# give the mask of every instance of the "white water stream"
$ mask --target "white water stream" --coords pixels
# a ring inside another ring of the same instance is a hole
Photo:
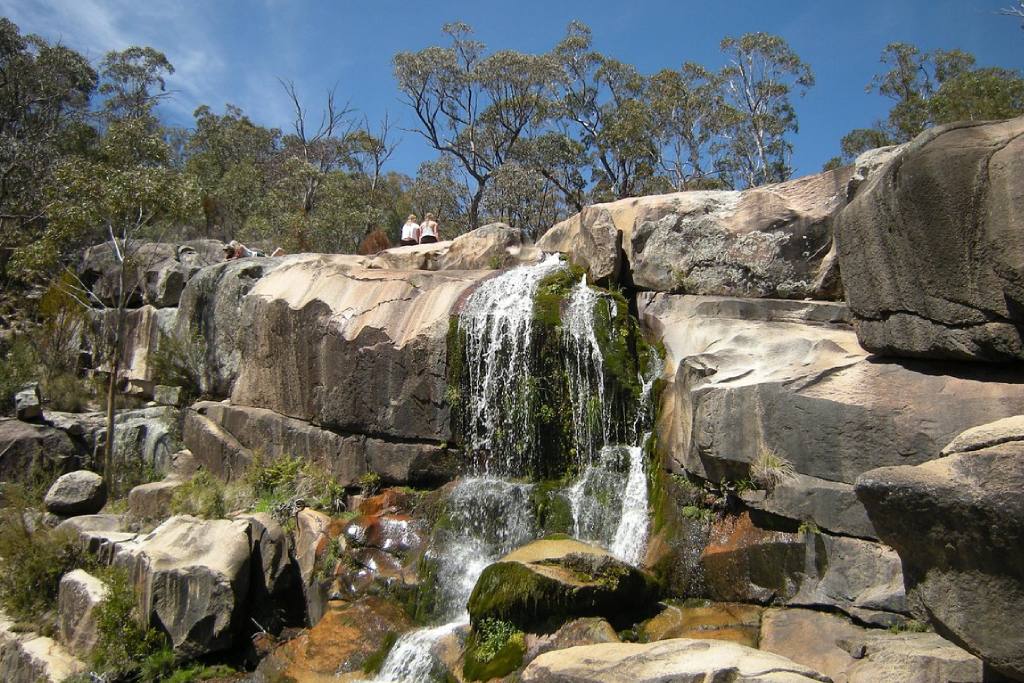
[[[459,329],[464,336],[469,395],[464,397],[465,438],[475,457],[474,470],[479,476],[462,480],[453,489],[446,510],[450,522],[436,533],[427,557],[437,563],[437,600],[444,623],[405,634],[397,640],[375,679],[376,683],[428,683],[438,677],[439,666],[434,653],[439,642],[469,621],[466,604],[478,577],[489,564],[538,536],[530,498],[532,486],[507,480],[521,473],[525,462],[522,444],[527,442],[534,430],[528,392],[533,381],[530,359],[534,296],[541,279],[565,266],[555,257],[549,257],[538,264],[517,268],[485,281],[467,301],[460,316]],[[582,281],[572,290],[563,317],[563,346],[573,413],[573,436],[580,477],[562,493],[570,503],[575,537],[603,545],[621,559],[635,565],[641,561],[648,535],[647,485],[641,445],[610,445],[612,411],[606,396],[604,361],[595,332],[594,307],[612,304]],[[642,413],[649,407],[649,394],[655,375],[643,379]],[[644,418],[639,414],[631,428],[633,440],[639,440]]]

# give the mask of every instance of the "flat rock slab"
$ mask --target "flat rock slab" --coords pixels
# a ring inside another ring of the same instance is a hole
[[[523,683],[665,683],[706,683],[710,681],[741,681],[745,683],[806,683],[810,681],[831,681],[828,677],[810,668],[778,655],[723,641],[673,639],[646,644],[600,644],[575,647],[543,654],[526,667],[522,675]]]
[[[50,638],[31,632],[16,632],[12,621],[0,612],[0,679],[8,683],[38,683],[42,681],[50,683],[60,683],[69,677],[85,670],[85,665],[57,642]]]
[[[80,569],[76,569],[66,574],[61,578],[58,595],[58,627],[61,642],[70,650],[81,657],[89,657],[98,639],[95,609],[107,597],[109,590],[101,580]]]
[[[899,632],[893,633],[887,630],[863,628],[838,615],[799,609],[769,609],[763,615],[760,648],[789,658],[826,674],[836,683],[875,683],[883,681],[898,681],[902,683],[944,683],[951,680],[960,683],[980,683],[984,680],[981,660],[934,633]]]

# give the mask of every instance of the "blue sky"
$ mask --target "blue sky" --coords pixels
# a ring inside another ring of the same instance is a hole
[[[391,70],[392,55],[442,43],[441,24],[459,19],[470,24],[489,48],[542,52],[558,41],[569,21],[577,18],[592,26],[595,48],[649,73],[690,60],[714,67],[722,64],[718,46],[721,37],[759,30],[782,35],[815,72],[818,85],[796,102],[801,132],[794,138],[797,175],[816,172],[825,160],[837,153],[838,139],[851,128],[868,125],[887,111],[887,100],[864,92],[887,42],[908,41],[925,49],[960,48],[974,53],[983,66],[1024,67],[1024,35],[1019,22],[995,13],[1011,0],[864,0],[854,3],[831,0],[777,2],[745,0],[718,3],[687,0],[615,1],[520,0],[516,2],[379,0],[373,2],[283,0],[0,0],[0,11],[24,30],[73,47],[97,61],[106,50],[148,44],[166,53],[178,71],[169,81],[175,98],[162,105],[162,115],[170,124],[189,125],[194,107],[205,102],[219,112],[226,102],[237,104],[258,123],[287,128],[291,120],[290,106],[276,79],[293,79],[308,106],[317,107],[325,90],[337,84],[338,95],[375,122],[386,112],[403,127],[413,126],[412,115],[400,101]],[[402,140],[390,168],[412,174],[421,161],[435,156],[413,132],[401,132]]]

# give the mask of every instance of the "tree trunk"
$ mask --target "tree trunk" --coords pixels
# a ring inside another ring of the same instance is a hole
[[[478,187],[471,200],[469,208],[469,214],[468,218],[470,231],[479,227],[479,207],[481,203],[485,187],[484,183],[479,183]]]

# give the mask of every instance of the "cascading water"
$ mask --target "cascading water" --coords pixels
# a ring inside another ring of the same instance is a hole
[[[425,683],[436,678],[439,664],[432,652],[439,641],[469,622],[466,604],[480,573],[492,562],[540,535],[531,500],[532,485],[507,480],[526,473],[536,438],[535,390],[545,378],[535,377],[534,300],[541,280],[565,268],[557,257],[549,257],[538,264],[517,268],[485,281],[466,301],[457,324],[463,346],[464,378],[460,400],[463,438],[471,457],[470,470],[475,476],[460,481],[451,492],[445,508],[448,523],[438,526],[426,558],[436,566],[435,611],[442,624],[404,634],[394,645],[375,680],[380,682]],[[645,379],[639,408],[630,425],[615,427],[611,397],[594,312],[604,304],[612,316],[615,303],[587,285],[585,278],[570,290],[561,320],[560,347],[563,355],[566,392],[572,411],[571,439],[579,478],[561,493],[570,503],[575,537],[605,546],[620,559],[635,564],[642,558],[647,536],[647,489],[639,430],[645,428],[655,370]],[[633,441],[633,445],[611,444],[613,437]]]
[[[465,341],[464,357],[467,365],[469,395],[462,397],[464,404],[464,436],[476,460],[477,474],[512,476],[521,473],[532,433],[530,348],[532,341],[534,296],[541,279],[565,266],[554,254],[537,264],[514,269],[483,282],[467,300],[459,317],[459,330]]]

